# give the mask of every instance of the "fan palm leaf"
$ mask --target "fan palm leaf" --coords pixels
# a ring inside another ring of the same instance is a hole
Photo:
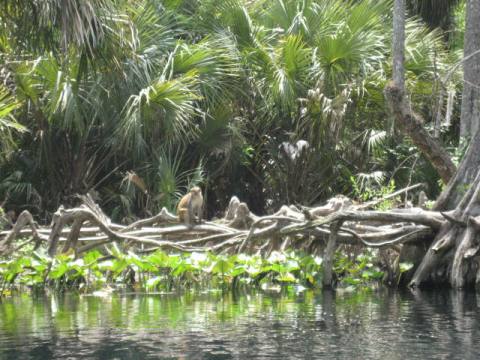
[[[6,89],[0,86],[0,157],[2,157],[15,148],[16,144],[14,138],[14,132],[22,132],[27,131],[25,127],[18,123],[13,114],[14,114],[15,110],[19,108],[21,104],[12,96],[9,93]]]
[[[71,44],[82,47],[95,48],[102,40],[104,35],[103,22],[108,13],[113,11],[113,3],[109,0],[87,0],[83,1],[67,0],[45,0],[39,1],[17,0],[4,0],[2,4],[2,20],[12,25],[13,36],[19,41],[15,45],[20,46],[27,44],[33,48],[45,47],[52,49],[59,47],[66,51]]]

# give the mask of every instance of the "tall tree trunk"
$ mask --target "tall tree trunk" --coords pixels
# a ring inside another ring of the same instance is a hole
[[[396,122],[401,131],[410,137],[414,143],[435,168],[444,182],[448,183],[455,173],[456,168],[449,155],[438,140],[431,136],[424,128],[421,120],[413,112],[407,97],[405,87],[405,72],[404,68],[405,52],[405,0],[395,0],[394,6],[393,27],[393,82],[385,87],[385,93],[386,98]]]
[[[468,0],[466,10],[466,25],[464,43],[464,80],[462,98],[460,128],[460,137],[470,139],[479,130],[480,102],[480,62],[479,60],[480,54],[469,56],[480,50],[480,0]]]
[[[454,209],[458,204],[467,191],[472,185],[479,169],[480,169],[480,133],[478,130],[470,143],[467,151],[455,175],[448,184],[447,186],[437,199],[433,209],[444,211]]]
[[[449,210],[455,208],[464,194],[474,181],[480,166],[480,129],[479,125],[480,121],[480,0],[468,0],[466,11],[466,24],[464,46],[464,88],[462,96],[461,117],[460,121],[461,129],[460,135],[470,141],[468,149],[454,177],[437,200],[435,205],[435,209],[440,210]]]
[[[480,272],[478,272],[478,255],[480,248],[480,216],[480,137],[479,124],[480,108],[479,103],[480,95],[480,54],[471,56],[480,49],[480,0],[468,0],[467,8],[465,40],[464,83],[461,118],[462,135],[471,139],[468,149],[456,174],[437,200],[435,206],[437,210],[454,210],[445,215],[447,219],[452,219],[437,235],[416,271],[409,285],[417,286],[428,280],[435,280],[435,274],[444,273],[443,281],[447,280],[453,288],[463,288],[480,280]]]
[[[405,55],[405,0],[395,0],[393,18],[393,85],[405,93],[405,71],[404,67]]]
[[[411,286],[417,286],[427,281],[434,281],[449,282],[453,287],[461,288],[471,283],[476,270],[471,260],[465,257],[469,254],[476,254],[476,230],[480,225],[479,210],[480,198],[480,178],[477,174],[479,160],[474,158],[475,151],[480,150],[473,146],[469,150],[460,171],[455,175],[456,169],[448,154],[437,139],[430,136],[413,112],[405,90],[404,77],[405,7],[405,0],[395,0],[394,12],[393,65],[393,80],[385,89],[385,95],[396,120],[397,126],[410,137],[436,169],[445,183],[450,182],[448,187],[437,203],[437,208],[447,208],[451,206],[456,210],[452,215],[452,221],[445,224],[432,243],[415,272],[410,283]],[[462,184],[463,178],[467,173],[472,180],[471,186],[463,192],[459,191],[458,184]],[[480,147],[480,139],[475,138],[472,144]],[[403,256],[409,248],[406,244],[402,250]],[[479,4],[480,0],[471,0]],[[470,22],[472,17],[468,16]]]

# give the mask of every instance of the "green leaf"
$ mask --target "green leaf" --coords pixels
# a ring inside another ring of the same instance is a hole
[[[147,280],[146,285],[146,286],[148,289],[152,289],[158,286],[158,284],[164,279],[160,276],[155,276],[157,277],[153,277]]]
[[[283,274],[277,278],[278,280],[282,282],[286,282],[293,283],[297,281],[294,275],[289,272],[284,274]]]
[[[98,260],[102,255],[98,250],[94,250],[86,253],[83,257],[84,260],[86,264],[92,264]]]
[[[230,273],[231,276],[234,277],[241,275],[247,272],[247,270],[245,266],[243,265],[237,265]]]
[[[69,269],[69,267],[67,263],[63,262],[61,262],[52,269],[50,273],[50,277],[53,279],[58,279],[64,275]]]
[[[157,250],[152,254],[148,256],[146,260],[152,264],[157,266],[159,267],[166,266],[166,265],[169,261],[169,256],[165,253],[159,250]]]
[[[228,261],[228,259],[222,257],[222,258],[218,260],[215,264],[212,269],[212,273],[217,274],[227,274],[233,269],[234,265],[232,262]]]
[[[346,277],[342,279],[342,282],[347,283],[345,284],[356,285],[361,284],[361,280],[357,278],[350,277]]]
[[[125,270],[128,266],[129,265],[127,260],[125,259],[115,259],[114,261],[113,259],[112,271],[118,275],[119,274]]]

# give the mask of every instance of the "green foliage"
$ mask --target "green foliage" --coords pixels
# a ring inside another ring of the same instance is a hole
[[[363,202],[380,198],[395,192],[395,183],[393,179],[386,185],[382,185],[383,175],[379,172],[371,174],[360,174],[356,177],[351,177],[353,196]],[[393,198],[391,199],[385,200],[376,205],[376,208],[380,210],[386,210],[392,208],[398,199]]]
[[[21,103],[14,98],[0,83],[0,160],[5,157],[16,147],[15,136],[15,132],[23,132],[27,129],[19,123],[17,121],[13,115],[16,109],[20,107]]]
[[[190,253],[168,254],[159,250],[147,255],[138,255],[131,252],[124,254],[113,249],[113,256],[104,257],[98,250],[87,252],[83,257],[75,259],[74,255],[64,254],[50,258],[43,253],[35,252],[33,257],[19,256],[0,262],[0,291],[9,291],[21,287],[36,288],[51,287],[56,290],[75,289],[90,291],[107,287],[118,287],[131,286],[149,291],[167,291],[194,288],[204,289],[209,288],[214,289],[221,288],[225,289],[249,286],[271,289],[281,286],[293,286],[320,287],[322,275],[322,258],[294,251],[274,252],[267,258],[242,254],[228,256],[209,253]],[[383,274],[376,266],[372,265],[373,253],[366,253],[352,260],[344,255],[336,254],[334,269],[342,284],[369,286],[381,279]],[[408,270],[410,264],[402,264],[401,271]]]
[[[340,284],[347,286],[370,286],[373,281],[378,281],[383,278],[384,274],[376,264],[375,266],[375,255],[373,251],[365,250],[361,255],[353,257],[341,252],[336,252],[335,256],[334,267],[335,272],[340,276]]]
[[[350,194],[352,185],[351,178],[382,171],[382,176],[400,186],[408,183],[405,172],[396,170],[411,154],[407,140],[398,140],[387,115],[382,91],[391,73],[391,0],[366,0],[298,1],[294,0],[222,1],[128,1],[88,0],[83,7],[72,1],[47,0],[40,2],[4,0],[0,12],[0,113],[0,200],[9,195],[8,206],[25,207],[47,220],[59,205],[75,204],[75,194],[91,192],[114,220],[128,222],[166,206],[172,208],[179,195],[191,184],[201,182],[207,190],[208,213],[219,212],[233,193],[249,203],[253,211],[264,212],[285,203],[313,204],[339,193]],[[406,82],[413,106],[429,124],[437,110],[436,100],[439,84],[462,54],[448,51],[440,30],[430,30],[418,20],[412,19],[407,23]],[[414,175],[436,186],[437,177],[424,161],[419,161]],[[143,179],[149,192],[147,196],[124,181],[127,171],[133,171]],[[457,69],[443,86],[460,93],[462,80],[461,71]],[[300,144],[308,144],[297,152],[285,151]],[[454,3],[443,2],[444,15]],[[444,129],[445,140],[452,136]]]

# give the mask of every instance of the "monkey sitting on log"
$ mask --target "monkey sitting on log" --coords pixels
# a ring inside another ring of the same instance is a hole
[[[189,193],[182,197],[177,206],[177,213],[180,222],[184,222],[188,226],[192,226],[196,215],[198,219],[198,223],[200,223],[202,219],[203,205],[203,198],[202,193],[200,187],[195,186],[191,189]]]

